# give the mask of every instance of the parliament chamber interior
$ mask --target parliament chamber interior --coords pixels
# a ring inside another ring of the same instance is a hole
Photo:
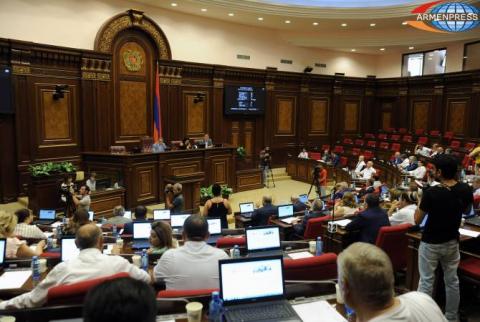
[[[88,0],[1,0],[0,13],[0,321],[181,321],[430,322],[480,322],[480,1],[360,0],[168,0]]]

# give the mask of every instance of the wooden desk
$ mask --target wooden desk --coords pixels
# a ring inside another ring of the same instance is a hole
[[[234,213],[235,223],[235,228],[245,228],[249,226],[250,226],[251,220],[251,218],[247,218],[242,216],[239,211]]]

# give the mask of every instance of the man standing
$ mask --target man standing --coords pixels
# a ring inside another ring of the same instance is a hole
[[[358,161],[357,163],[354,172],[356,176],[360,175],[360,173],[364,168],[366,165],[365,160],[364,162],[364,157],[365,156],[361,155],[358,157]]]
[[[90,195],[90,189],[87,185],[82,185],[79,191],[80,195],[78,197],[74,192],[72,187],[70,191],[72,195],[72,199],[78,211],[82,209],[88,212],[90,209],[91,200]]]
[[[172,215],[173,214],[177,214],[181,213],[184,209],[184,198],[182,192],[182,185],[179,183],[175,183],[173,186],[172,190],[167,192],[166,197],[166,208],[171,210]]]
[[[267,145],[264,150],[261,151],[259,156],[260,160],[260,168],[262,169],[263,177],[263,183],[266,188],[267,184],[267,178],[268,172],[271,168],[271,160],[270,149]]]
[[[428,216],[418,251],[418,261],[420,277],[418,291],[431,295],[435,278],[435,271],[439,262],[443,269],[446,292],[446,298],[445,317],[450,321],[457,321],[457,315],[460,298],[457,268],[460,260],[459,245],[459,230],[462,214],[466,212],[473,202],[472,190],[467,184],[456,181],[457,163],[451,155],[440,155],[432,160],[432,171],[440,184],[430,188],[425,191],[415,214],[415,220],[417,224],[421,223],[428,212]]]
[[[209,148],[213,147],[213,143],[208,133],[205,133],[203,141],[203,143],[205,146],[205,148]]]

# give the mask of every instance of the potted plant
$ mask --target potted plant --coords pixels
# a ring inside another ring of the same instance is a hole
[[[246,155],[246,151],[244,147],[243,146],[239,146],[238,148],[237,146],[236,153],[237,151],[237,156],[238,158],[243,160],[244,159]]]
[[[48,163],[43,163],[35,165],[29,165],[29,171],[32,177],[50,176],[59,174],[72,173],[76,171],[76,167],[70,162],[46,162]]]
[[[200,190],[200,203],[202,206],[205,205],[206,201],[212,198],[213,196],[212,189],[212,185],[208,186],[210,187],[201,187]]]
[[[229,199],[230,194],[234,193],[233,192],[233,189],[229,187],[227,186],[229,185],[222,185],[221,188],[222,198],[227,199]]]

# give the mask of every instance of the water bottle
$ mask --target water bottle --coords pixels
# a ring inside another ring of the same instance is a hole
[[[323,252],[323,242],[320,236],[318,236],[316,242],[316,256],[320,256]]]
[[[62,226],[60,225],[56,227],[56,236],[57,240],[60,240],[62,237]]]
[[[308,216],[309,214],[309,213],[308,209],[305,209],[304,214],[304,216]]]
[[[68,223],[68,217],[64,217],[62,223],[64,224],[62,225],[67,225]]]
[[[222,322],[223,320],[223,303],[222,299],[220,299],[219,293],[218,291],[214,291],[213,293],[212,291],[212,298],[210,302],[209,309],[209,313],[208,320],[211,322]]]
[[[113,224],[112,227],[112,234],[115,238],[117,235],[117,228],[116,224]]]
[[[148,271],[148,255],[146,249],[144,249],[143,251],[142,249],[141,262],[141,268],[146,271]]]
[[[53,239],[50,237],[48,237],[47,240],[47,249],[49,249],[53,248]]]
[[[38,256],[33,256],[32,259],[32,279],[34,284],[37,284],[40,280],[40,272],[39,261]]]
[[[344,304],[345,314],[347,316],[347,320],[352,322],[355,321],[355,311],[346,304]]]
[[[240,258],[240,250],[238,245],[234,245],[233,251],[232,258]]]

